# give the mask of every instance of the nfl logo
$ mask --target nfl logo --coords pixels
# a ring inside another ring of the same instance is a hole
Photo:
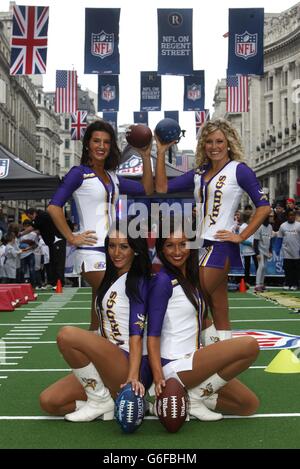
[[[102,30],[100,33],[96,34],[92,33],[91,44],[91,51],[92,55],[100,57],[102,59],[113,54],[114,50],[114,33],[110,34],[107,33]]]
[[[102,99],[108,102],[114,100],[116,97],[116,91],[115,86],[112,86],[108,84],[106,85],[101,87],[101,93]]]
[[[236,56],[244,58],[246,60],[251,57],[255,56],[257,53],[258,34],[251,34],[247,32],[249,31],[245,31],[242,35],[235,34],[235,52]]]
[[[187,98],[193,101],[195,101],[201,98],[201,87],[200,85],[192,84],[192,85],[187,87]]]
[[[0,178],[4,178],[8,175],[9,165],[9,160],[7,159],[0,159]]]

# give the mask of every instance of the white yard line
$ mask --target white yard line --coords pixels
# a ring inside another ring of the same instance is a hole
[[[224,415],[224,419],[246,419],[267,418],[279,418],[296,417],[300,417],[300,413],[271,413],[269,414],[257,414],[249,416]],[[60,416],[0,416],[0,420],[64,420],[64,417]],[[157,420],[158,418],[154,416],[146,416],[144,420]],[[191,419],[195,419],[193,416]]]

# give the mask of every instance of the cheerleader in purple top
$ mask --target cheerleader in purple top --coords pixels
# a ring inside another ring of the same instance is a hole
[[[162,193],[171,192],[193,191],[200,221],[198,234],[199,246],[199,271],[201,290],[210,309],[215,324],[206,329],[202,336],[202,343],[207,345],[216,341],[231,338],[231,334],[228,307],[227,281],[230,268],[242,268],[239,248],[239,244],[254,233],[271,210],[266,196],[263,192],[254,173],[242,160],[243,155],[239,135],[230,122],[223,119],[218,119],[204,124],[196,151],[196,169],[189,172],[168,182],[165,169],[165,155],[168,145],[158,144],[156,172],[156,191]],[[231,231],[234,221],[234,215],[239,205],[244,190],[249,195],[256,207],[255,214],[246,229],[241,234],[236,234]]]
[[[198,250],[191,249],[181,221],[170,219],[170,236],[162,236],[162,224],[160,224],[160,235],[156,242],[156,252],[163,266],[158,274],[151,279],[148,298],[148,324],[147,328],[149,361],[152,369],[156,396],[159,396],[168,378],[173,377],[180,381],[188,390],[190,400],[189,413],[200,420],[208,421],[219,420],[223,416],[218,412],[241,415],[249,415],[255,412],[259,404],[257,397],[249,388],[236,379],[237,375],[248,368],[256,358],[259,351],[257,341],[249,336],[216,343],[200,349],[200,337],[202,326],[202,320],[205,314],[205,305],[198,289]]]
[[[114,130],[110,124],[104,121],[97,120],[87,127],[83,140],[83,147],[80,165],[71,168],[49,204],[48,211],[57,227],[67,240],[69,244],[76,246],[74,270],[82,275],[93,289],[90,330],[97,330],[98,324],[94,304],[96,292],[104,276],[105,264],[104,241],[110,226],[115,218],[115,206],[120,193],[135,195],[140,194],[151,194],[153,190],[153,180],[150,160],[151,144],[146,148],[138,150],[143,159],[143,172],[142,185],[137,182],[128,180],[116,175],[116,171],[120,158],[120,151],[118,147]],[[78,213],[80,228],[80,233],[73,233],[67,223],[64,215],[63,206],[73,196]]]
[[[72,369],[73,373],[50,386],[40,396],[41,407],[50,414],[65,415],[65,419],[74,422],[86,422],[101,417],[105,420],[112,420],[114,412],[114,397],[121,387],[130,382],[134,391],[142,396],[153,380],[148,362],[146,344],[146,337],[143,341],[143,334],[146,321],[146,306],[151,266],[146,239],[141,237],[133,238],[127,232],[127,227],[113,227],[105,241],[107,268],[97,298],[97,309],[100,325],[98,335],[76,327],[66,326],[61,329],[57,338],[59,348],[66,361]]]

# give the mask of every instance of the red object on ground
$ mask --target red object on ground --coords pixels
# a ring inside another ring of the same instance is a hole
[[[0,312],[10,311],[14,311],[15,308],[14,307],[12,304],[11,296],[8,289],[1,289],[0,296]]]
[[[29,303],[28,302],[28,296],[25,294],[24,293],[19,285],[6,284],[2,284],[0,287],[3,286],[4,286],[4,288],[11,291],[13,295],[15,300],[18,300],[20,305]]]
[[[239,290],[240,292],[245,293],[247,290],[244,278],[242,278],[239,285]]]
[[[36,300],[38,295],[34,292],[32,285],[29,283],[22,283],[18,284],[7,284],[7,286],[16,286],[21,287],[21,288],[24,293],[24,295],[28,297],[28,301],[34,301]]]
[[[3,289],[9,295],[12,305],[15,308],[19,306],[20,306],[20,302],[17,296],[17,293],[12,290],[12,288],[10,288],[4,284],[4,286],[2,285],[0,285],[0,294],[1,296]]]
[[[63,291],[62,284],[60,279],[58,279],[57,282],[56,289],[56,293],[62,293]]]

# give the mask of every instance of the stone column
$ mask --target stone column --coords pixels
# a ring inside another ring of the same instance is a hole
[[[289,198],[295,198],[296,192],[297,171],[297,170],[296,166],[290,166],[289,169]]]

